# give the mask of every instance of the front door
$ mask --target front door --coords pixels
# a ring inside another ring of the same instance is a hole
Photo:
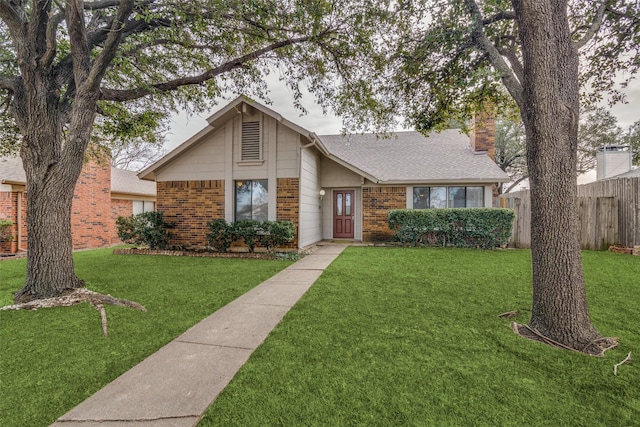
[[[354,190],[334,190],[334,238],[354,238]]]

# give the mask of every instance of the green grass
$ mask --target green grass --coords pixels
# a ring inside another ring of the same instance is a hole
[[[608,351],[604,358],[596,358],[553,348],[518,337],[509,328],[510,319],[499,319],[497,314],[516,309],[521,313],[515,320],[526,323],[530,314],[531,272],[529,251],[495,251],[389,248],[348,248],[328,269],[257,350],[209,410],[201,426],[489,426],[640,426],[640,363],[621,365],[618,376],[613,376],[613,366],[631,351],[636,359],[640,356],[640,258],[603,252],[585,252],[583,256],[590,308],[594,323],[603,335],[621,337],[620,347]]]
[[[0,426],[46,426],[194,324],[287,266],[290,262],[247,259],[230,259],[112,255],[111,249],[75,253],[77,275],[85,279],[90,289],[139,302],[148,308],[147,313],[127,308],[106,306],[110,337],[103,338],[98,311],[87,304],[66,308],[44,309],[36,311],[0,311]],[[0,306],[12,303],[12,294],[24,284],[26,261],[22,260],[0,261]]]

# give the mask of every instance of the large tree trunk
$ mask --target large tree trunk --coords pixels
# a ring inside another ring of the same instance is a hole
[[[591,323],[587,304],[578,236],[576,166],[579,107],[578,54],[572,43],[566,10],[566,1],[556,0],[537,1],[514,0],[520,33],[524,66],[522,118],[525,125],[527,141],[527,158],[531,191],[531,231],[532,235],[533,299],[530,327],[544,336],[573,349],[581,350],[600,336]]]
[[[71,210],[75,186],[81,170],[95,112],[95,101],[90,97],[78,97],[72,110],[70,124],[63,140],[62,122],[66,114],[59,107],[55,91],[43,90],[49,96],[39,97],[33,95],[25,105],[28,112],[18,121],[22,126],[24,136],[21,146],[21,155],[27,180],[27,212],[26,219],[28,238],[27,267],[25,286],[15,294],[15,302],[21,302],[64,295],[66,291],[83,287],[85,283],[75,275],[72,253]],[[33,78],[37,85],[49,85],[46,78]]]

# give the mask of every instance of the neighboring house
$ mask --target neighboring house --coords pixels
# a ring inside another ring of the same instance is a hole
[[[207,222],[221,217],[230,222],[241,219],[272,220],[290,220],[296,225],[295,246],[301,248],[325,239],[350,239],[362,241],[391,240],[393,232],[387,226],[388,211],[400,208],[420,208],[492,206],[493,185],[509,180],[489,156],[494,150],[492,121],[486,119],[487,129],[478,129],[471,139],[476,150],[470,147],[470,138],[457,130],[448,130],[425,137],[416,132],[400,132],[387,138],[379,138],[373,135],[319,136],[284,118],[276,112],[258,103],[239,97],[208,118],[208,126],[139,174],[140,179],[157,181],[157,209],[163,211],[167,220],[175,223],[173,243],[180,245],[206,245]]]
[[[74,249],[82,249],[104,247],[119,243],[115,223],[117,216],[128,216],[132,214],[155,209],[155,185],[137,178],[136,173],[89,161],[84,167],[76,184],[71,216],[73,245]],[[0,219],[10,220],[14,223],[12,233],[14,237],[10,242],[0,242],[0,253],[15,253],[27,249],[26,209],[28,198],[26,187],[26,179],[20,157],[0,157]]]

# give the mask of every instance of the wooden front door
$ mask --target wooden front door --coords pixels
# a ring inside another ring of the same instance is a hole
[[[333,234],[334,238],[354,238],[354,190],[334,190],[334,227]]]

